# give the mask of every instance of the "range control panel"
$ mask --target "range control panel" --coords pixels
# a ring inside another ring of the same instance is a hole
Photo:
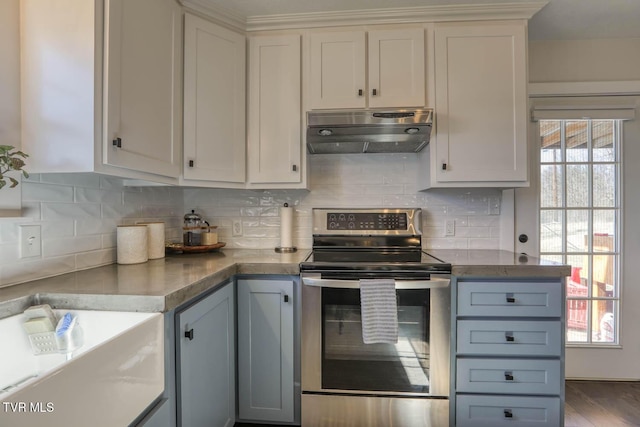
[[[326,226],[327,230],[360,230],[364,231],[375,230],[407,230],[408,226],[407,213],[389,213],[335,212],[326,212]]]

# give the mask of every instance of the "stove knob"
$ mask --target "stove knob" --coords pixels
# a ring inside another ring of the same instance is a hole
[[[348,220],[351,221],[355,221],[355,215],[351,214],[348,216]]]
[[[337,219],[335,214],[330,214],[329,216],[329,220],[332,221],[336,221]]]
[[[349,222],[348,227],[349,229],[353,229],[355,228],[355,224],[353,222]]]
[[[345,221],[346,220],[346,216],[344,214],[340,214],[339,216],[339,220],[341,221]]]
[[[330,222],[329,227],[329,229],[333,229],[337,228],[337,223],[334,222]]]

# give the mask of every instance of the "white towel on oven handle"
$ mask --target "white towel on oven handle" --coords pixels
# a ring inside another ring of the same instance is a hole
[[[398,343],[397,297],[396,299],[395,280],[391,279],[359,279],[360,290],[361,316],[363,341],[365,344],[384,343]]]

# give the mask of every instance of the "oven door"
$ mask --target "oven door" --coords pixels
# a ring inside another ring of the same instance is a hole
[[[428,278],[396,280],[396,292],[398,304],[398,342],[394,344],[363,344],[360,317],[359,279],[322,278],[320,274],[302,273],[302,391],[308,393],[341,393],[367,395],[393,395],[439,397],[448,397],[450,377],[449,341],[450,331],[450,281],[448,276],[432,275]]]

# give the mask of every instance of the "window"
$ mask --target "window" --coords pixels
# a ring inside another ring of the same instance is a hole
[[[539,120],[540,150],[540,254],[542,258],[569,264],[573,267],[571,277],[567,279],[567,344],[617,345],[619,341],[620,253],[620,148],[621,120]]]

